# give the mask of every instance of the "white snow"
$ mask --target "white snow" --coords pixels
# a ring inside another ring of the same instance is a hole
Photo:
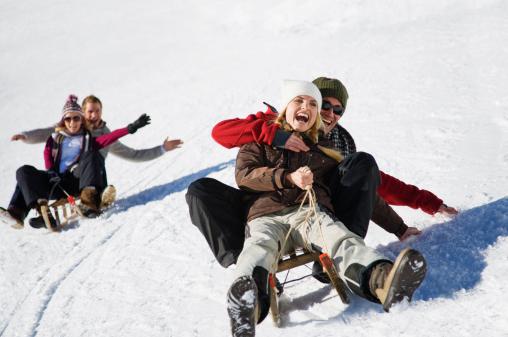
[[[43,168],[42,146],[8,141],[14,133],[56,123],[67,94],[76,93],[80,99],[93,92],[104,102],[104,118],[112,128],[125,126],[143,113],[151,114],[153,124],[121,140],[136,149],[159,145],[166,136],[184,139],[184,146],[155,161],[135,165],[110,155],[107,160],[108,178],[118,189],[117,206],[100,219],[84,220],[57,235],[27,227],[19,231],[0,225],[0,337],[151,336],[229,336],[229,326],[225,306],[227,290],[232,281],[234,267],[223,269],[214,259],[204,239],[190,221],[184,196],[189,182],[206,175],[233,185],[235,151],[222,148],[209,137],[212,126],[222,119],[240,117],[263,109],[262,100],[278,105],[280,85],[283,79],[311,79],[322,75],[341,78],[351,94],[342,123],[354,136],[359,149],[374,154],[382,171],[433,192],[463,212],[454,219],[429,215],[407,208],[396,208],[408,223],[425,231],[420,237],[403,244],[372,224],[366,241],[392,257],[408,244],[422,251],[428,260],[429,274],[411,303],[402,303],[385,314],[380,306],[353,296],[351,305],[343,305],[331,289],[309,278],[288,285],[282,298],[283,328],[275,328],[268,319],[258,326],[257,336],[508,336],[508,99],[508,2],[500,0],[439,0],[267,1],[199,0],[177,1],[24,1],[4,0],[0,1],[0,141],[1,206],[7,206],[15,184],[15,170],[24,163]],[[289,279],[309,272],[303,268],[290,272]]]

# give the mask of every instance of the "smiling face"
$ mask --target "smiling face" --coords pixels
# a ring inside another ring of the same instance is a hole
[[[74,112],[68,112],[63,118],[64,124],[67,132],[71,134],[75,134],[81,130],[82,122],[82,118],[83,118],[80,113]]]
[[[84,116],[85,118],[94,129],[99,127],[102,121],[102,107],[100,103],[94,102],[87,102],[83,108],[84,112]]]
[[[305,95],[301,95],[296,97],[287,105],[286,112],[286,122],[296,131],[300,132],[304,132],[308,130],[313,126],[316,121],[317,115],[319,111],[317,100],[310,96]]]
[[[324,127],[324,133],[326,134],[330,132],[336,125],[342,116],[335,114],[331,108],[329,109],[321,109],[321,112],[320,112]],[[338,99],[334,97],[325,97],[324,96],[323,101],[328,101],[333,106],[342,106],[341,102]]]

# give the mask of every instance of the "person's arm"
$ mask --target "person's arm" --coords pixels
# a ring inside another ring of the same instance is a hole
[[[52,133],[56,127],[52,126],[53,127],[42,128],[24,131],[19,134],[13,135],[11,138],[12,141],[22,140],[24,142],[28,144],[33,144],[44,143]]]
[[[281,168],[272,168],[265,166],[266,164],[263,159],[264,157],[264,151],[263,146],[255,143],[249,143],[242,146],[237,156],[235,172],[235,177],[237,184],[240,188],[252,191],[257,191],[261,192],[266,191],[273,191],[291,187],[293,186],[287,178],[289,172],[285,169]]]
[[[125,128],[118,129],[110,133],[104,134],[93,139],[95,145],[97,149],[101,149],[113,143],[122,137],[128,134],[133,134],[139,129],[149,124],[150,124],[150,118],[147,114],[142,114],[137,120],[130,124]]]
[[[101,149],[116,142],[118,139],[130,133],[129,132],[126,126],[125,128],[121,128],[113,131],[109,133],[93,138],[93,140],[97,149]]]
[[[404,222],[402,218],[397,214],[393,208],[388,205],[379,195],[376,195],[375,202],[372,215],[371,220],[386,231],[395,235],[399,238],[404,234],[408,227]]]
[[[238,147],[251,142],[261,143],[271,145],[280,127],[272,122],[277,118],[277,112],[268,105],[267,111],[249,115],[245,119],[235,118],[219,122],[212,130],[212,138],[221,145],[227,148],[231,148]]]
[[[45,166],[46,170],[49,170],[53,168],[54,164],[54,160],[52,154],[52,150],[54,139],[50,136],[51,137],[47,138],[46,144],[44,150],[44,158]]]
[[[123,159],[128,160],[134,162],[140,162],[149,161],[157,158],[161,156],[165,153],[164,149],[160,145],[152,148],[144,149],[134,149],[125,145],[119,141],[115,142],[108,147],[109,152]]]
[[[439,211],[440,208],[443,204],[443,200],[439,198],[431,192],[405,183],[400,180],[381,171],[380,170],[381,178],[381,182],[378,188],[378,194],[389,204],[399,206],[408,206],[415,209],[420,209],[425,212],[432,215]]]

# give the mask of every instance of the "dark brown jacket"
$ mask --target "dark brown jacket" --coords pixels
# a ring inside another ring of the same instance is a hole
[[[268,193],[261,193],[251,206],[248,213],[248,221],[260,216],[279,211],[287,207],[300,204],[306,192],[296,186],[291,184],[287,178],[288,174],[303,166],[308,166],[314,174],[313,188],[316,194],[317,202],[329,210],[333,211],[328,187],[329,175],[338,164],[337,161],[327,156],[315,145],[310,145],[310,152],[295,152],[277,149],[268,145],[253,143],[242,145],[237,157],[235,175],[238,186],[243,189]],[[319,143],[324,146],[328,145],[327,140]]]
[[[329,175],[337,165],[337,161],[327,156],[314,145],[310,146],[311,150],[307,152],[294,152],[277,149],[268,145],[253,143],[249,143],[242,146],[237,157],[235,175],[238,186],[243,189],[259,192],[269,192],[261,195],[250,208],[248,214],[248,221],[260,216],[278,211],[290,206],[299,204],[306,192],[291,184],[287,179],[287,175],[302,166],[309,166],[314,174],[314,182],[313,186],[319,203],[331,211],[333,210],[330,197],[330,193],[326,183],[330,179]],[[372,220],[387,231],[400,237],[407,228],[400,216],[382,199],[377,194],[372,216]],[[323,139],[319,144],[327,147],[331,144]]]

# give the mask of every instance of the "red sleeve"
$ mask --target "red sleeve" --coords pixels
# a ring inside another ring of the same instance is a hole
[[[408,206],[415,209],[419,208],[423,211],[431,215],[437,212],[439,208],[443,203],[444,201],[431,192],[426,190],[420,189],[416,186],[407,184],[400,180],[381,171],[380,170],[381,178],[381,182],[378,188],[378,194],[388,203],[392,205],[403,206]]]
[[[54,165],[54,161],[52,155],[53,139],[51,136],[47,139],[46,144],[44,150],[44,158],[45,166],[46,170],[50,170],[53,166]]]
[[[227,148],[238,147],[245,144],[253,142],[271,145],[275,136],[276,132],[279,126],[270,122],[276,119],[277,115],[270,107],[265,113],[261,112],[247,116],[247,118],[243,119],[236,118],[223,121],[214,126],[212,130],[212,138],[218,143]]]
[[[127,127],[119,129],[113,131],[94,138],[94,142],[97,148],[97,149],[101,149],[113,143],[119,139],[120,138],[128,134],[129,133]]]

